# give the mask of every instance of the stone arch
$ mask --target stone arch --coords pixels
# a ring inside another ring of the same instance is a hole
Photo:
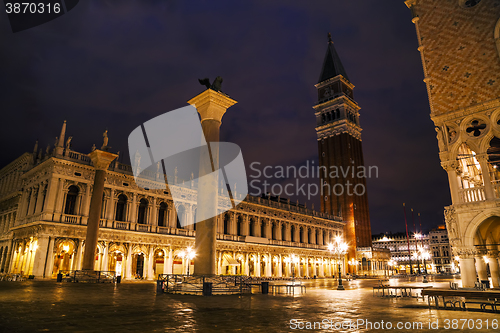
[[[463,245],[467,247],[472,247],[476,244],[474,244],[476,233],[481,224],[487,220],[491,218],[496,218],[500,219],[500,209],[492,209],[483,211],[474,217],[468,224],[462,237]]]

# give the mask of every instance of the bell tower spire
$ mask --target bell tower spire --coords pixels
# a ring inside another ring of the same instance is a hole
[[[358,171],[364,170],[361,136],[362,129],[359,124],[359,112],[360,108],[354,99],[353,92],[354,86],[350,81],[334,46],[331,35],[328,33],[328,40],[327,49],[320,76],[319,81],[315,86],[318,92],[318,103],[314,106],[316,119],[316,127],[321,175],[320,183],[321,193],[321,211],[334,215],[342,215],[343,220],[347,222],[345,231],[346,239],[349,244],[348,259],[356,259],[356,249],[360,247],[371,247],[371,230],[366,189],[366,175]]]

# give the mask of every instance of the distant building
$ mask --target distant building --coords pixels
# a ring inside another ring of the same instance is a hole
[[[422,234],[414,234],[419,236],[410,235],[409,242],[406,236],[406,233],[384,233],[372,236],[372,245],[374,249],[387,249],[390,251],[391,257],[392,270],[396,273],[401,274],[410,274],[410,264],[412,267],[411,272],[414,273],[418,272],[425,273],[423,253],[427,253],[429,257],[425,258],[425,264],[428,272],[431,272],[433,268],[429,252],[430,244],[429,239],[429,235]],[[410,251],[408,251],[408,243],[409,243]]]
[[[432,257],[433,271],[436,273],[454,273],[454,270],[452,268],[453,261],[452,260],[452,253],[451,248],[448,237],[448,233],[444,224],[435,229],[432,229],[429,233],[429,244],[430,250]]]

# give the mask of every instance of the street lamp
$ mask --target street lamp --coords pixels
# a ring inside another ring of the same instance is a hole
[[[299,257],[296,256],[292,254],[291,259],[291,263],[293,263],[292,277],[295,278],[295,275],[296,263],[297,265],[300,261]]]
[[[394,267],[392,267],[396,264],[395,263],[392,259],[389,261],[388,262],[389,267],[390,265],[390,269],[392,273],[392,274],[389,275],[394,275]]]
[[[355,276],[357,272],[358,261],[356,259],[352,258],[348,263],[352,266],[353,266],[353,270]]]
[[[179,257],[188,259],[187,260],[187,275],[189,276],[190,263],[192,259],[196,256],[196,253],[192,247],[188,247],[184,252],[184,250],[179,253]]]
[[[329,244],[327,248],[331,253],[336,254],[337,254],[339,259],[338,258],[339,263],[338,268],[339,278],[339,282],[337,290],[343,290],[345,289],[342,284],[341,271],[341,256],[345,254],[346,253],[348,248],[348,244],[342,241],[341,237],[337,236],[335,239],[335,243],[333,244]]]

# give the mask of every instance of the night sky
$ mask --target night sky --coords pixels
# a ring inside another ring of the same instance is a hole
[[[403,203],[421,213],[424,230],[443,224],[443,206],[451,204],[446,172],[440,167],[434,127],[429,117],[430,113],[415,30],[409,10],[401,0],[375,1],[360,0],[300,1],[117,1],[87,0],[79,3],[72,11],[53,21],[13,35],[4,11],[0,12],[0,96],[2,152],[0,166],[4,166],[25,152],[32,151],[35,140],[39,140],[41,149],[53,144],[60,131],[63,120],[67,119],[67,136],[73,136],[72,150],[89,153],[92,145],[101,146],[103,130],[108,129],[111,151],[120,151],[120,161],[128,164],[127,137],[133,129],[153,117],[186,105],[186,101],[203,91],[198,78],[223,76],[222,90],[238,102],[224,115],[220,140],[237,143],[241,148],[246,165],[258,161],[263,165],[300,166],[318,159],[313,105],[317,102],[316,88],[327,46],[327,33],[331,31],[333,41],[351,81],[355,85],[354,96],[360,107],[365,165],[379,167],[379,178],[367,180],[373,233],[404,230]],[[319,209],[319,198],[307,201]],[[247,168],[248,176],[256,173]]]

